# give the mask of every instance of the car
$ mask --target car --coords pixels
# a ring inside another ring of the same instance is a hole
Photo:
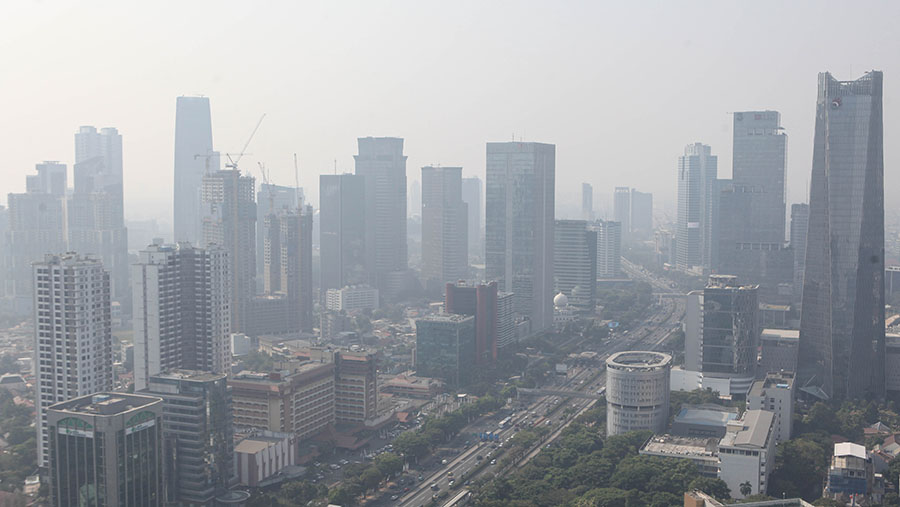
[[[399,496],[395,494],[396,495],[393,495],[389,498],[393,501],[395,501],[399,499]]]
[[[450,480],[448,483],[448,486],[452,487],[455,483],[455,481],[454,480]]]
[[[424,477],[421,475],[420,474],[417,478],[418,481],[420,482],[424,480]]]
[[[437,494],[433,494],[432,496],[432,500],[436,500],[438,497],[438,495]]]
[[[484,458],[480,455],[477,455],[476,458],[477,461],[480,461]]]
[[[442,459],[441,462],[442,465],[445,465],[449,462],[445,459]]]
[[[403,492],[407,492],[411,490],[410,489],[409,487],[404,487],[403,490]]]
[[[335,471],[340,469],[341,467],[340,465],[336,464],[330,464],[329,467],[330,469],[335,470]]]
[[[437,483],[433,483],[430,488],[434,491],[438,491],[439,489],[439,487]]]
[[[448,477],[452,477],[454,476],[454,472],[452,471],[448,471],[447,474]]]
[[[492,461],[491,459],[490,465],[496,465],[496,461],[494,458]]]
[[[464,483],[465,486],[469,486],[471,483],[471,481],[470,480],[466,480]]]
[[[396,490],[400,488],[399,485],[395,484],[391,484],[387,487],[392,490]]]

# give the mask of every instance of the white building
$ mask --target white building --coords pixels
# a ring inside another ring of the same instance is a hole
[[[512,293],[500,291],[497,296],[497,349],[501,348],[516,342],[517,340],[517,334],[513,295]]]
[[[668,421],[669,407],[671,356],[661,353],[646,351],[626,351],[614,354],[608,358],[606,363],[607,431],[608,436],[621,434],[637,430],[648,430],[658,433],[663,432]]]
[[[790,372],[782,372],[778,373],[769,373],[764,380],[756,381],[752,384],[747,400],[749,410],[766,410],[775,413],[775,426],[776,442],[781,443],[790,439],[792,432],[792,416],[795,396],[794,381],[794,374]]]
[[[255,487],[261,482],[273,476],[286,467],[295,465],[297,444],[295,435],[288,433],[281,433],[269,431],[257,431],[252,435],[236,444],[234,449],[236,474],[240,484]]]
[[[598,279],[617,278],[621,276],[621,256],[622,226],[621,222],[599,220],[592,224],[592,229],[596,231],[597,235],[596,270],[596,275]]]
[[[35,360],[38,464],[42,467],[49,467],[49,444],[47,408],[56,403],[99,392],[111,390],[113,386],[113,362],[111,324],[110,277],[98,259],[69,253],[62,255],[46,255],[44,261],[33,263],[35,341]]]
[[[331,311],[350,311],[366,309],[377,309],[379,306],[379,290],[366,285],[359,285],[357,286],[347,286],[340,289],[329,289],[326,294],[326,308]]]
[[[775,413],[764,410],[747,410],[740,420],[729,422],[725,436],[721,440],[718,447],[719,463],[719,476],[728,486],[734,498],[744,498],[740,491],[740,485],[749,481],[751,488],[750,495],[765,493],[770,475],[775,463]]]
[[[207,250],[196,248],[187,243],[176,245],[151,245],[139,253],[140,261],[132,266],[133,292],[134,363],[135,390],[146,389],[148,377],[174,369],[186,369],[227,374],[232,360],[230,333],[230,279],[226,251],[215,247]]]

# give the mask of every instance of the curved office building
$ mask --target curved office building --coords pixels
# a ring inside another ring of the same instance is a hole
[[[606,379],[607,415],[607,436],[616,435],[637,430],[648,430],[658,433],[664,432],[668,417],[670,382],[670,374],[672,359],[670,355],[651,351],[627,351],[614,354],[607,359]]]

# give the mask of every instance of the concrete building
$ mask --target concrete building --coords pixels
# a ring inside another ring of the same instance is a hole
[[[439,290],[447,283],[465,278],[468,270],[468,207],[462,199],[462,167],[440,167],[428,166],[422,168],[422,262],[421,277],[428,289]]]
[[[35,397],[38,465],[44,468],[48,467],[51,438],[48,420],[48,407],[57,403],[113,388],[110,282],[109,276],[98,259],[71,254],[59,255],[47,255],[42,262],[35,262],[32,268],[35,306],[34,310],[35,334]]]
[[[596,298],[597,260],[598,232],[588,227],[588,222],[581,220],[557,220],[554,227],[555,240],[554,245],[554,292],[565,294],[572,305],[576,307],[593,311]]]
[[[486,231],[485,240],[486,280],[498,281],[500,290],[514,294],[515,309],[518,314],[529,319],[532,334],[551,328],[553,320],[553,263],[555,172],[555,145],[538,143],[505,142],[487,144],[486,178]]]
[[[444,383],[439,380],[425,377],[421,377],[409,375],[398,375],[390,378],[382,384],[381,391],[386,394],[403,398],[419,399],[428,400],[432,399],[444,390]]]
[[[739,489],[742,483],[749,482],[751,487],[750,495],[766,493],[770,476],[775,464],[775,434],[774,413],[763,410],[747,410],[741,419],[729,423],[726,435],[719,442],[718,451],[720,467],[719,476],[728,486],[733,498],[744,498]]]
[[[331,362],[335,364],[334,405],[335,418],[337,422],[361,424],[376,418],[377,414],[377,395],[378,391],[377,368],[377,354],[371,350],[353,350],[324,348],[313,348],[309,350],[310,360]]]
[[[807,234],[809,222],[809,205],[805,203],[798,203],[791,206],[790,243],[791,248],[794,254],[793,293],[793,297],[792,304],[799,309],[801,304],[803,281],[803,274],[805,269],[806,255]]]
[[[656,456],[676,460],[682,460],[687,459],[697,466],[698,473],[705,477],[717,478],[719,469],[718,456],[718,438],[701,438],[678,436],[666,434],[662,435],[654,435],[647,440],[639,451],[640,455]]]
[[[801,317],[797,380],[802,390],[814,396],[832,399],[857,399],[866,395],[883,396],[885,388],[884,293],[884,241],[882,87],[883,74],[879,71],[871,71],[855,81],[839,82],[828,73],[819,73],[819,79],[812,177],[810,185],[810,212]]]
[[[266,238],[272,232],[266,225],[266,219],[271,215],[278,215],[284,212],[289,212],[302,209],[304,200],[303,189],[267,183],[261,183],[256,195],[258,224],[256,230],[256,273],[257,289],[262,288],[264,292],[269,292],[264,286],[260,287],[260,282],[264,283],[266,276],[265,266],[266,254]]]
[[[133,291],[134,365],[135,390],[147,389],[148,378],[177,368],[223,374],[229,372],[232,356],[230,336],[230,278],[226,252],[217,246],[207,249],[194,248],[188,242],[175,245],[151,245],[139,253],[139,260],[132,268]]]
[[[365,237],[366,265],[370,275],[374,275],[373,284],[385,294],[388,273],[405,272],[408,266],[407,243],[407,196],[406,157],[403,153],[403,139],[386,137],[367,137],[358,139],[358,154],[354,156],[356,175],[364,177],[365,193]]]
[[[649,238],[653,230],[653,197],[652,193],[640,192],[632,187],[630,199],[630,225],[632,234],[637,237],[644,238]]]
[[[657,352],[627,351],[614,354],[606,360],[607,436],[617,435],[636,430],[648,430],[662,434],[668,421],[670,382],[671,356]]]
[[[140,393],[162,399],[163,415],[162,428],[162,438],[165,444],[165,466],[166,501],[187,505],[215,507],[220,505],[215,498],[224,496],[235,483],[234,452],[231,393],[227,385],[225,375],[186,370],[174,370],[162,374],[150,376],[146,390]]]
[[[684,155],[678,159],[678,197],[675,264],[679,270],[702,270],[710,267],[714,251],[712,234],[713,200],[713,192],[717,175],[717,157],[711,154],[711,147],[699,143],[695,143],[685,147]]]
[[[797,367],[799,336],[799,330],[775,329],[763,329],[760,335],[760,362],[757,375],[762,379],[767,373],[784,371],[795,372]]]
[[[613,220],[621,224],[623,237],[626,239],[630,237],[631,227],[631,189],[628,187],[615,187],[613,197]]]
[[[475,317],[471,316],[451,314],[430,315],[416,321],[416,341],[415,360],[416,376],[439,378],[454,388],[464,387],[472,380],[476,363],[476,344]]]
[[[893,333],[887,333],[886,338],[886,390],[894,392],[900,391],[900,335]]]
[[[297,438],[291,433],[280,433],[268,431],[254,431],[252,435],[238,442],[234,447],[234,454],[235,468],[238,482],[243,486],[258,487],[260,483],[277,474],[286,467],[295,466],[297,457]]]
[[[483,247],[483,238],[484,222],[483,218],[484,200],[483,181],[477,177],[462,178],[462,200],[467,205],[468,221],[467,231],[468,237],[468,243],[469,257],[477,259],[483,259],[484,252]]]
[[[726,434],[729,423],[737,419],[739,414],[737,407],[728,407],[712,404],[704,404],[700,405],[683,405],[679,412],[675,417],[672,424],[671,433],[678,436],[698,438],[722,438]]]
[[[497,348],[501,349],[518,341],[518,334],[516,317],[514,303],[514,294],[507,292],[498,291],[497,298],[497,339],[496,337]]]
[[[203,175],[216,172],[220,169],[218,153],[213,152],[210,106],[208,97],[187,97],[183,96],[176,99],[176,112],[174,150],[174,238],[175,242],[189,242],[196,245],[201,245],[203,240],[201,191]]]
[[[766,410],[774,413],[775,417],[774,423],[776,443],[785,442],[791,438],[795,394],[794,377],[794,372],[781,372],[777,373],[769,373],[764,380],[755,381],[751,387],[747,400],[747,406],[749,410]]]
[[[598,220],[590,226],[596,232],[597,238],[597,271],[596,275],[598,279],[603,279],[618,278],[622,276],[621,265],[621,250],[623,230],[620,222]]]
[[[581,191],[582,197],[582,220],[593,221],[594,217],[593,204],[593,188],[591,184],[587,183],[582,183]]]
[[[321,280],[319,288],[322,293],[330,289],[338,289],[350,285],[369,283],[370,279],[366,255],[366,221],[367,215],[365,178],[359,174],[320,175],[320,238]]]
[[[512,322],[506,322],[501,324],[498,305],[498,282],[491,282],[487,284],[467,285],[463,281],[455,284],[451,283],[446,284],[444,306],[445,312],[450,314],[469,315],[475,318],[476,337],[475,344],[475,362],[480,365],[491,364],[497,359],[498,337],[501,326],[507,327],[507,332],[511,332]]]
[[[224,249],[227,253],[229,267],[231,298],[229,305],[231,313],[231,329],[236,332],[242,332],[248,316],[248,306],[256,291],[255,277],[256,273],[255,246],[256,224],[255,179],[249,176],[242,176],[238,169],[228,169],[205,174],[202,181],[202,202],[204,207],[202,248],[209,248],[214,244]]]
[[[832,458],[828,471],[825,495],[830,498],[848,501],[855,497],[854,503],[863,501],[862,497],[868,497],[875,504],[879,503],[883,487],[878,491],[876,485],[873,461],[865,446],[849,442],[835,444]]]
[[[166,506],[164,495],[163,422],[163,401],[157,397],[132,394],[99,392],[51,405],[47,411],[50,445],[49,471],[51,504],[59,507],[81,505],[140,505],[150,507]]]
[[[377,309],[379,306],[379,290],[367,285],[360,285],[358,286],[347,286],[337,289],[328,289],[326,296],[326,308],[330,311],[340,312],[341,311],[352,311],[368,309]]]

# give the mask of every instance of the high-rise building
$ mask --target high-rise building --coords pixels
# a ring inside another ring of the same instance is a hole
[[[599,220],[591,224],[591,228],[596,232],[597,245],[596,252],[596,260],[597,262],[596,273],[597,278],[602,279],[617,278],[621,276],[621,258],[622,226],[620,222]]]
[[[649,237],[653,229],[653,197],[652,193],[641,192],[632,188],[630,199],[630,222],[631,232],[642,238]]]
[[[230,304],[232,331],[241,332],[248,318],[248,306],[256,291],[255,279],[256,271],[255,251],[256,219],[256,203],[254,197],[255,179],[250,176],[241,176],[239,169],[228,169],[204,175],[202,181],[202,201],[206,210],[203,220],[203,238],[202,247],[208,248],[212,245],[217,245],[225,249],[228,255],[231,293],[232,295]]]
[[[791,205],[790,245],[794,255],[793,272],[793,302],[795,306],[800,307],[803,287],[803,276],[805,268],[806,256],[807,233],[809,222],[809,205],[805,203],[797,203]]]
[[[498,335],[501,325],[498,312],[498,282],[491,282],[486,284],[470,285],[460,282],[446,284],[444,305],[446,313],[474,316],[476,332],[475,351],[475,362],[480,365],[493,363],[497,359]]]
[[[265,281],[265,240],[269,230],[265,223],[266,219],[272,214],[287,210],[296,210],[302,206],[304,198],[302,189],[268,183],[262,183],[257,192],[257,212],[258,222],[256,232],[256,246],[257,286]],[[263,286],[263,291],[269,293],[268,289]]]
[[[622,224],[623,237],[628,237],[631,231],[631,189],[628,187],[615,187],[613,198],[613,220]]]
[[[760,330],[759,321],[758,286],[754,285],[739,285],[736,277],[725,275],[712,275],[703,291],[701,306],[702,323],[700,327],[699,349],[700,353],[699,369],[705,377],[730,379],[731,394],[746,394],[755,377]]]
[[[351,174],[320,175],[320,242],[321,276],[320,290],[323,294],[330,289],[339,289],[348,285],[356,285],[370,282],[366,261],[366,210],[365,177]]]
[[[543,331],[553,326],[553,267],[555,167],[555,145],[529,142],[487,143],[486,182],[486,234],[485,238],[486,280],[497,280],[502,291],[514,293],[515,312],[530,319],[532,333]]]
[[[9,216],[9,257],[7,261],[7,294],[14,297],[21,302],[21,307],[30,309],[33,303],[32,295],[33,285],[31,263],[42,260],[46,254],[67,251],[67,230],[65,218],[66,165],[54,162],[44,162],[36,166],[37,174],[26,176],[26,193],[8,194]]]
[[[11,248],[9,235],[10,229],[10,220],[9,209],[4,206],[0,205],[0,299],[12,295],[10,291],[9,282],[10,278],[9,265],[11,258]]]
[[[358,139],[358,155],[354,155],[355,163],[355,174],[365,178],[365,233],[366,265],[376,284],[386,297],[389,291],[384,290],[388,273],[405,272],[408,266],[407,249],[407,200],[406,157],[403,153],[403,138],[367,137]]]
[[[377,415],[377,353],[372,350],[353,350],[314,347],[308,350],[309,360],[320,363],[334,363],[334,418],[339,423],[350,423],[361,424],[368,420],[373,420]]]
[[[593,310],[595,302],[597,271],[597,262],[598,233],[596,229],[590,228],[586,220],[556,220],[554,228],[555,240],[554,245],[554,292],[566,294],[570,305]]]
[[[667,425],[669,413],[670,375],[673,358],[667,354],[646,351],[626,351],[614,354],[606,360],[607,406],[607,436],[623,434],[631,431],[646,430],[661,433]]]
[[[685,270],[710,267],[714,250],[712,238],[712,219],[714,214],[713,198],[717,173],[717,157],[711,154],[711,147],[698,143],[685,146],[685,154],[678,159],[678,207],[676,233],[676,248],[675,263],[677,268]]]
[[[468,212],[466,203],[462,199],[462,167],[440,167],[428,166],[422,168],[422,278],[426,285],[437,289],[442,288],[445,283],[465,278],[468,268]]]
[[[66,254],[61,256],[47,255],[42,262],[34,262],[33,267],[35,342],[35,361],[38,465],[47,468],[50,443],[48,424],[48,407],[56,403],[98,392],[113,389],[110,280],[99,259]]]
[[[481,179],[477,177],[462,178],[462,200],[466,204],[468,211],[468,225],[467,229],[468,235],[468,248],[470,256],[479,259],[483,258],[483,213],[484,201],[483,184]]]
[[[327,291],[325,304],[327,310],[339,312],[342,311],[349,312],[366,309],[373,310],[379,308],[379,290],[366,285],[349,286],[339,289],[330,289]]]
[[[416,320],[416,332],[415,367],[417,376],[437,378],[456,388],[467,386],[473,379],[476,362],[476,340],[475,317],[467,315],[447,314],[429,316]]]
[[[139,393],[161,398],[163,407],[162,436],[165,446],[165,477],[167,502],[189,505],[213,507],[219,505],[215,499],[225,495],[230,487],[236,483],[234,467],[233,415],[231,393],[224,374],[216,374],[187,370],[174,370],[162,374],[150,376],[146,390]]]
[[[112,296],[114,300],[127,300],[130,295],[128,279],[129,274],[127,246],[127,230],[124,223],[122,137],[115,128],[102,128],[99,132],[93,126],[81,126],[75,136],[74,192],[69,199],[67,207],[68,227],[68,249],[73,251],[98,255],[111,276]]]
[[[219,157],[213,150],[209,97],[187,97],[183,96],[176,99],[176,117],[174,151],[174,241],[184,241],[198,245],[202,243],[203,235],[201,190],[203,175],[219,171]]]
[[[787,154],[787,136],[780,123],[780,113],[773,111],[734,112],[733,129],[733,159],[732,180],[738,192],[751,193],[750,206],[743,217],[745,224],[741,233],[743,243],[783,243],[785,239],[785,198],[786,184],[785,169]]]
[[[163,402],[159,397],[115,392],[96,392],[55,404],[48,408],[48,422],[51,448],[49,470],[51,504],[57,507],[81,505],[138,505],[148,507],[161,507],[167,504],[164,497],[164,464],[162,438],[163,418]]]
[[[884,274],[884,243],[882,86],[883,74],[879,71],[871,71],[855,81],[837,81],[828,73],[819,74],[813,165],[810,193],[810,207],[803,286],[797,381],[802,390],[818,396],[837,399],[856,399],[868,394],[883,397],[885,386]]]
[[[587,183],[582,183],[582,220],[593,221],[593,188],[591,184]]]
[[[516,320],[514,295],[509,292],[504,292],[498,291],[497,298],[497,339],[496,337],[497,348],[500,349],[517,342],[518,336],[517,322]]]
[[[136,390],[146,389],[148,380],[151,376],[177,369],[195,370],[220,374],[227,373],[231,363],[230,332],[230,282],[227,253],[217,245],[206,249],[195,248],[186,242],[176,245],[151,245],[139,253],[139,260],[133,267],[134,380]]]

